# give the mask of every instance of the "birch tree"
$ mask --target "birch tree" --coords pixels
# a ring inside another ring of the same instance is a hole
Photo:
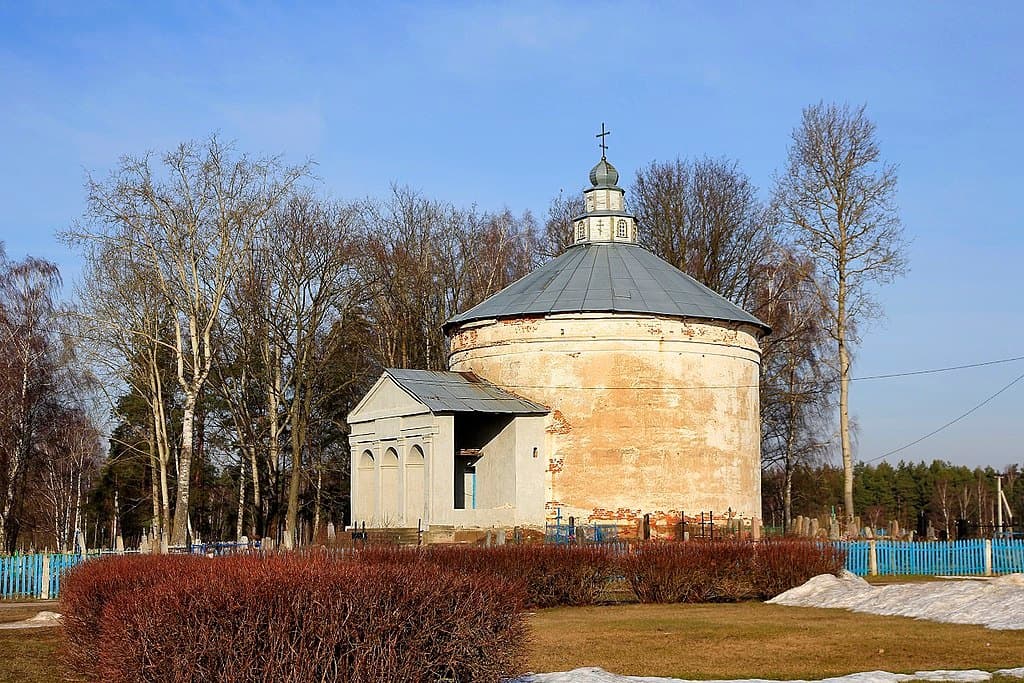
[[[44,502],[43,512],[49,523],[58,552],[72,551],[76,531],[81,528],[83,497],[89,485],[89,477],[97,468],[101,458],[100,435],[93,422],[83,410],[62,410],[48,426],[49,435],[43,445],[43,460],[41,471],[39,493]]]
[[[129,235],[110,233],[103,240],[82,241],[83,265],[82,278],[78,291],[79,304],[72,312],[82,357],[104,380],[107,386],[124,387],[144,401],[149,413],[144,436],[150,473],[152,510],[150,531],[156,539],[167,538],[170,532],[172,466],[177,460],[177,445],[172,435],[176,432],[170,422],[177,395],[174,377],[172,314],[168,301],[150,274],[147,261],[141,260]]]
[[[0,250],[0,405],[4,406],[0,419],[0,549],[14,551],[18,531],[13,519],[24,496],[32,461],[40,456],[40,446],[48,412],[53,409],[57,392],[57,345],[54,337],[57,326],[55,299],[61,278],[55,265],[43,260],[30,257],[10,264]]]
[[[827,426],[825,414],[832,391],[833,382],[822,361],[826,348],[827,336],[824,329],[824,313],[817,295],[817,283],[813,263],[790,249],[778,246],[757,277],[754,312],[773,329],[761,343],[762,352],[760,392],[761,397],[762,465],[765,469],[777,467],[781,470],[783,522],[786,529],[792,519],[793,501],[793,484],[796,467],[810,463],[823,452],[825,443],[822,433]]]
[[[182,396],[181,441],[177,461],[176,491],[171,534],[171,543],[184,544],[188,530],[190,489],[196,434],[196,408],[209,378],[215,353],[214,330],[222,310],[227,289],[258,225],[306,172],[306,167],[284,167],[278,159],[254,159],[238,155],[214,137],[202,143],[185,143],[160,157],[158,166],[151,155],[125,158],[106,181],[90,179],[87,217],[71,237],[81,243],[119,241],[131,255],[146,279],[156,287],[171,313],[171,338],[162,341],[173,355],[176,381]]]
[[[873,290],[904,273],[906,261],[902,229],[895,202],[897,179],[895,167],[882,161],[874,123],[865,115],[865,107],[821,103],[804,108],[801,124],[793,131],[787,168],[777,179],[775,199],[783,220],[791,230],[795,243],[810,255],[822,277],[819,295],[827,312],[828,329],[835,345],[835,361],[839,382],[839,427],[844,476],[844,510],[848,524],[853,521],[853,457],[850,433],[849,392],[852,347],[858,342],[857,327],[881,314]]]

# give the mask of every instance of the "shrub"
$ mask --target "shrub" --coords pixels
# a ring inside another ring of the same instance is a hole
[[[296,683],[327,680],[358,683],[382,681],[498,681],[520,672],[526,627],[520,604],[508,583],[496,578],[450,572],[436,566],[417,563],[393,564],[342,561],[322,555],[282,555],[270,557],[236,557],[208,559],[174,568],[162,581],[116,594],[103,609],[98,639],[95,643],[96,676],[109,681],[284,681]]]
[[[508,545],[489,548],[434,548],[427,553],[433,562],[460,570],[500,576],[518,586],[527,605],[534,607],[573,606],[594,604],[600,598],[617,572],[615,559],[606,549],[592,546]]]
[[[839,575],[845,566],[846,552],[831,544],[797,539],[766,540],[759,544],[757,549],[758,571],[754,582],[759,599],[769,599],[794,587],[801,585],[814,576],[825,574]]]
[[[824,573],[837,574],[843,567],[844,555],[831,545],[791,540],[757,543],[724,541],[692,541],[681,543],[652,543],[635,547],[620,563],[622,571],[640,602],[677,603],[736,601],[748,599],[767,599],[803,583],[813,576]]]
[[[355,555],[360,562],[389,565],[414,563],[432,565],[460,572],[500,577],[514,585],[528,607],[541,607],[589,605],[598,601],[618,571],[615,559],[607,549],[593,546],[505,545],[488,548],[465,546],[433,546],[415,550],[381,547],[368,549]]]
[[[165,555],[161,556],[124,556],[104,558],[85,562],[71,569],[62,580],[59,602],[65,641],[65,653],[70,667],[87,675],[95,675],[97,670],[96,644],[99,639],[103,610],[114,598],[124,592],[147,589],[170,574],[178,573],[186,567],[197,566],[203,558],[184,555]]]
[[[686,602],[734,601],[751,597],[752,590],[753,560],[752,546],[744,543],[721,541],[691,541],[682,543],[652,543],[636,546],[621,562],[622,571],[640,602],[671,603]]]

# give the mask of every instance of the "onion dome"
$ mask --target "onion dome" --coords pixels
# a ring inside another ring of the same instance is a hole
[[[619,174],[615,167],[603,157],[591,170],[589,176],[591,184],[596,187],[615,187],[619,178]]]

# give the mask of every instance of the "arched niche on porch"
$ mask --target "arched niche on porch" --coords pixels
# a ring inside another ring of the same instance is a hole
[[[359,457],[357,469],[357,486],[359,493],[359,507],[354,512],[354,521],[364,521],[371,526],[376,524],[377,481],[375,459],[371,451],[365,449]]]
[[[427,482],[425,456],[423,449],[418,445],[413,445],[407,455],[405,466],[405,486],[406,498],[405,503],[406,526],[411,527],[424,518],[425,512]]]
[[[387,527],[394,527],[399,525],[401,513],[401,495],[399,471],[400,463],[397,451],[393,448],[387,448],[383,455],[380,466],[380,475],[381,515],[380,526]]]

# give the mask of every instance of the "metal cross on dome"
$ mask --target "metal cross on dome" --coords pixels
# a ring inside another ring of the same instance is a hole
[[[605,131],[605,123],[602,122],[602,132],[596,135],[595,137],[601,138],[601,143],[600,141],[599,146],[602,150],[602,159],[606,159],[606,152],[608,148],[605,138],[609,135],[611,131]]]

